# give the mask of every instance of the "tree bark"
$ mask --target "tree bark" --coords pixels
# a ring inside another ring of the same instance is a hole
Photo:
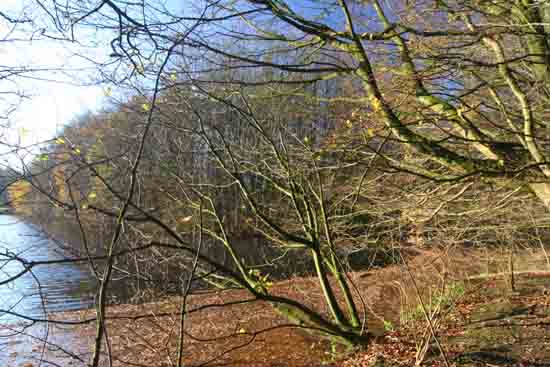
[[[550,210],[550,183],[533,183],[529,185],[531,189],[541,201],[542,201],[546,208]]]

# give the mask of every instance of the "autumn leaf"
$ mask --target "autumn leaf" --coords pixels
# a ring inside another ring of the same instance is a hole
[[[191,221],[192,217],[193,216],[185,216],[187,217],[180,218],[179,221],[181,223],[186,223],[190,221]]]
[[[142,110],[146,112],[150,110],[151,106],[149,105],[151,104],[146,103],[142,104]]]
[[[381,107],[381,102],[379,98],[374,97],[372,98],[371,99],[371,104],[374,112],[376,112],[380,111]]]

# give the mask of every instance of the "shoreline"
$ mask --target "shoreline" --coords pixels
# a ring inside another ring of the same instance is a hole
[[[327,341],[319,338],[295,326],[291,326],[266,303],[254,302],[220,307],[224,304],[247,298],[248,294],[242,290],[201,291],[188,297],[188,310],[195,310],[186,317],[184,342],[185,364],[200,364],[215,360],[219,363],[227,363],[232,366],[253,366],[264,367],[273,366],[292,359],[292,366],[303,367],[320,364],[326,361],[330,347]],[[174,359],[179,331],[181,296],[172,296],[153,302],[133,304],[108,305],[106,309],[108,333],[114,358],[114,366],[126,366],[136,363],[153,367],[169,366]],[[88,320],[86,324],[64,325],[50,322],[48,332],[49,344],[45,345],[28,337],[0,340],[13,347],[11,352],[0,356],[0,361],[16,366],[36,359],[41,350],[46,350],[46,359],[64,366],[86,366],[95,334],[95,321],[90,321],[95,315],[94,308],[51,313],[51,319],[78,323]],[[406,287],[406,276],[401,266],[396,265],[371,271],[349,273],[368,303],[369,329],[384,328],[384,320],[398,328],[400,313],[405,306],[402,291],[395,283],[401,283],[401,288]],[[478,253],[469,251],[451,254],[431,251],[427,251],[411,260],[409,265],[422,286],[437,284],[438,272],[446,271],[450,279],[465,279],[483,271],[483,263]],[[274,283],[272,293],[291,297],[324,313],[328,312],[321,302],[322,295],[315,278],[297,277]],[[42,325],[34,325],[35,331],[39,329]]]

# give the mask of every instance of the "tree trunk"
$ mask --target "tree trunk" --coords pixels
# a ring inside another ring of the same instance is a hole
[[[546,207],[548,209],[550,209],[550,183],[534,183],[529,185],[531,189],[536,195],[543,203]]]

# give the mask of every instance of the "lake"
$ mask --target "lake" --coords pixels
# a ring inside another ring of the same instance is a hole
[[[0,323],[17,321],[22,319],[14,315],[14,313],[41,318],[48,312],[72,310],[93,306],[95,290],[97,283],[86,264],[68,264],[42,265],[34,267],[32,271],[6,284],[0,285]],[[24,270],[24,266],[21,262],[13,260],[13,255],[28,261],[34,261],[62,259],[67,257],[57,244],[46,237],[35,227],[12,215],[0,215],[0,283]]]

